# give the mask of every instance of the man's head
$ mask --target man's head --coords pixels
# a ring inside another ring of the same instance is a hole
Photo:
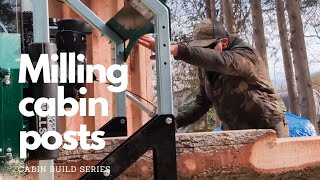
[[[191,46],[208,48],[213,49],[220,51],[225,50],[228,46],[228,33],[220,22],[216,21],[212,22],[210,19],[206,19],[202,21],[194,28],[193,33],[193,40],[190,44]]]

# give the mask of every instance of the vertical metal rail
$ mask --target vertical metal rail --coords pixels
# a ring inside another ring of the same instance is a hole
[[[48,0],[44,0],[40,1],[33,1],[33,20],[34,42],[38,42],[43,43],[49,42],[49,23],[48,4]]]
[[[170,34],[169,13],[167,8],[158,0],[144,0],[151,10],[152,10],[155,17],[155,23],[156,45],[156,54],[157,54],[156,58],[157,84],[158,112],[161,116],[161,114],[173,114],[172,85],[172,80],[171,65],[170,58],[171,60],[170,45]]]
[[[33,24],[34,38],[34,42],[47,43],[49,42],[49,19],[48,4],[48,0],[42,0],[40,1],[36,1],[38,2],[33,1]],[[40,160],[39,162],[39,166],[42,167],[46,167],[46,171],[44,172],[39,172],[39,180],[53,180],[54,178],[54,172],[50,172],[49,170],[50,166],[54,166],[54,160]]]
[[[156,46],[155,50],[156,56],[157,88],[158,108],[159,115],[173,114],[172,80],[171,63],[170,40],[170,36],[169,11],[166,6],[158,0],[142,0],[149,6],[153,13],[155,17],[155,26],[154,26],[156,37]],[[155,179],[177,179],[176,152],[175,135],[173,122],[171,118],[166,118],[165,120],[167,124],[172,124],[171,128],[168,133],[169,135],[159,134],[166,138],[165,144],[159,144],[158,149],[153,149],[154,178]],[[166,176],[169,175],[170,177]]]
[[[115,94],[116,98],[116,116],[119,117],[126,117],[126,91],[124,91]],[[125,64],[124,63],[124,49],[125,45],[123,41],[122,40],[117,42],[116,41],[115,48],[115,63],[121,65]],[[118,77],[120,77],[120,72],[118,71],[117,70],[115,76]]]

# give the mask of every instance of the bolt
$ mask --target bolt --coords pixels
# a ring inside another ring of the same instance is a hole
[[[125,119],[121,119],[120,122],[121,124],[125,124],[126,119],[125,121]]]
[[[104,176],[106,177],[110,176],[110,169],[106,169],[103,173]]]
[[[10,79],[6,79],[5,82],[6,85],[10,85],[11,83]]]
[[[171,124],[173,120],[171,120],[173,119],[169,117],[165,119],[165,120],[167,124]]]
[[[12,158],[12,153],[6,153],[6,156],[7,160],[11,160]]]
[[[155,20],[151,20],[151,24],[155,24]]]
[[[6,69],[4,72],[4,76],[5,82],[6,85],[10,85],[11,83],[10,76],[11,72],[10,74],[10,69]]]
[[[6,149],[7,153],[11,153],[12,151],[13,150],[9,147]]]
[[[0,153],[2,153],[2,148],[0,148]]]

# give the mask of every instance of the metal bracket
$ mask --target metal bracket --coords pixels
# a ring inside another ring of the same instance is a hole
[[[105,133],[103,137],[112,137],[127,136],[127,121],[126,117],[114,117],[107,123],[98,130],[100,131],[104,131]]]
[[[84,180],[109,179],[114,179],[117,177],[129,167],[136,161],[145,153],[149,150],[153,150],[154,179],[160,179],[173,180],[177,179],[176,158],[175,133],[175,127],[172,115],[157,115],[149,121],[141,128],[96,165],[96,167],[101,166],[109,166],[108,172],[90,172],[86,174],[79,179]]]

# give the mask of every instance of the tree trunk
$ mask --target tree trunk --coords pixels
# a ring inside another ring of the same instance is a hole
[[[225,12],[224,4],[224,2],[223,4],[224,0],[221,0],[220,3],[220,16],[219,21],[224,24],[224,10]]]
[[[285,74],[287,85],[288,93],[290,108],[291,113],[298,115],[300,115],[299,109],[299,105],[295,82],[291,55],[290,52],[290,47],[287,32],[286,22],[285,20],[284,7],[283,0],[276,0],[275,3],[276,8],[277,18],[279,33],[281,44],[283,59]]]
[[[205,0],[205,6],[206,14],[206,18],[211,19],[212,18],[211,11],[211,7],[210,0]]]
[[[261,6],[261,0],[250,0],[251,9],[252,13],[253,29],[253,37],[255,44],[255,46],[259,52],[262,58],[265,62],[267,69],[268,67],[267,55],[266,48],[265,37],[263,20]]]
[[[217,15],[216,12],[215,0],[210,0],[211,14],[213,20],[216,20]]]
[[[297,85],[299,94],[300,108],[301,112],[301,116],[306,118],[310,120],[315,127],[318,135],[318,128],[316,112],[315,108],[315,104],[313,96],[312,85],[308,64],[308,60],[306,50],[304,36],[299,3],[299,0],[286,0],[286,8],[288,13],[290,26],[291,38],[290,40],[295,70],[297,74]]]
[[[226,28],[229,33],[234,34],[235,32],[235,25],[234,21],[235,22],[233,14],[232,4],[232,0],[222,0],[223,5],[224,11],[224,19]]]

